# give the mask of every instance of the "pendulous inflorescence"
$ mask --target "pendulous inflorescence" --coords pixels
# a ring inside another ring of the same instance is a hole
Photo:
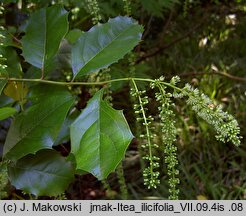
[[[97,0],[86,0],[89,12],[91,14],[92,18],[92,22],[94,25],[98,23],[102,18],[99,12],[100,11],[99,7],[98,2]]]
[[[129,0],[123,0],[124,6],[124,11],[128,17],[129,16],[131,15],[131,1]]]
[[[6,57],[5,59],[3,55],[2,54],[2,53],[0,53],[0,72],[6,71],[5,70],[7,66],[4,62],[6,61]],[[1,46],[5,45],[3,43],[4,38],[5,40],[5,36],[1,33],[4,31],[4,27],[0,25],[0,46]],[[4,9],[1,5],[0,3],[0,15],[2,15],[4,10]]]
[[[203,119],[208,123],[213,126],[217,134],[216,136],[217,140],[224,142],[232,142],[234,145],[239,146],[241,137],[240,134],[240,129],[238,123],[234,117],[226,112],[222,110],[222,106],[220,105],[215,105],[208,96],[203,93],[202,93],[197,89],[192,88],[189,84],[186,84],[182,91],[183,95],[188,97],[187,102],[187,104],[191,105],[193,111],[195,111],[197,115]]]
[[[134,104],[134,108],[135,114],[139,115],[138,116],[137,121],[142,124],[144,129],[144,133],[140,134],[140,138],[144,140],[144,142],[141,146],[144,152],[148,151],[147,152],[143,157],[143,159],[148,163],[147,167],[145,167],[143,171],[144,183],[149,189],[152,188],[157,188],[157,187],[160,183],[159,177],[160,173],[156,170],[159,168],[159,162],[160,158],[154,155],[154,150],[158,148],[157,144],[153,143],[153,139],[155,135],[151,132],[151,125],[154,119],[152,116],[147,116],[146,112],[147,112],[148,96],[145,95],[146,91],[145,90],[141,91],[138,88],[134,80],[132,80],[133,87],[131,89],[131,93],[130,91],[131,96],[135,98],[138,102]]]
[[[8,194],[7,195],[6,187],[8,183],[8,176],[6,162],[0,162],[0,200],[6,198]]]
[[[161,84],[162,81],[164,81],[164,76],[159,79],[155,80],[155,82],[151,83],[150,86],[153,89],[158,89],[155,93],[155,97],[157,102],[159,103],[158,108],[161,130],[161,136],[164,148],[164,160],[166,164],[167,168],[167,174],[169,178],[168,182],[169,186],[169,199],[175,200],[178,199],[179,191],[180,190],[176,188],[180,181],[178,177],[179,171],[177,168],[178,163],[177,154],[177,147],[173,144],[176,140],[177,131],[175,125],[175,116],[173,110],[174,105],[171,100],[172,94],[165,91],[166,87]],[[178,78],[174,77],[171,81],[172,84],[176,84],[178,82]]]

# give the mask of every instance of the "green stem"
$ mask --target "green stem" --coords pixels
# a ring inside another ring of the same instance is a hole
[[[139,94],[139,92],[138,88],[134,79],[130,80],[132,81],[134,87],[137,94],[136,97],[137,95],[140,107],[140,110],[142,114],[145,127],[147,139],[149,153],[150,163],[150,170],[151,180],[154,179],[153,172],[154,168],[153,167],[153,158],[151,144],[150,130],[149,129],[147,120],[144,109],[142,99]]]
[[[24,103],[24,97],[25,99],[24,92],[24,84],[25,83],[21,82],[22,88],[22,90],[20,94],[20,104],[19,102],[21,110],[22,111],[24,111],[24,105],[23,107]]]
[[[14,81],[19,82],[34,82],[46,84],[51,84],[56,85],[67,86],[86,85],[105,85],[109,83],[124,81],[136,81],[151,82],[155,82],[155,80],[151,79],[139,78],[131,77],[115,79],[98,82],[68,82],[56,81],[40,79],[30,79],[18,78],[14,78],[0,77],[0,80]],[[181,92],[183,90],[167,82],[158,82],[160,83]]]
[[[165,104],[165,98],[166,100],[165,95],[166,93],[163,87],[160,83],[159,81],[157,84],[157,86],[161,94],[162,98],[162,104]],[[168,196],[174,198],[175,196],[175,199],[178,199],[178,194],[176,194],[176,185],[169,185],[172,192],[170,192],[170,196]],[[171,177],[171,179],[175,179],[177,176],[176,172],[177,170],[176,166],[172,166],[170,175]],[[172,147],[173,143],[167,142],[169,143],[165,143],[165,148],[170,150]],[[169,158],[170,156],[176,158],[177,158],[177,154],[176,151],[171,153],[168,153]],[[170,163],[166,163],[169,164],[170,166]]]
[[[41,70],[41,78],[39,79],[43,80],[44,78],[44,67],[42,67]]]

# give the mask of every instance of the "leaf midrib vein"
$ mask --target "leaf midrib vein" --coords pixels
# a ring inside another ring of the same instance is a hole
[[[57,106],[52,110],[48,110],[51,112],[46,112],[46,115],[37,122],[37,124],[33,124],[35,125],[29,129],[23,136],[21,136],[19,140],[17,140],[15,145],[13,146],[11,147],[13,148],[9,149],[9,151],[15,147],[17,145],[25,138],[26,138],[28,134],[30,134],[32,130],[36,128],[40,123],[56,110],[59,109],[59,108],[70,100],[72,99],[70,98],[68,98],[68,99],[58,106]]]
[[[37,169],[33,169],[32,172],[44,173],[48,175],[51,175],[66,179],[69,177],[65,177],[61,175],[59,175],[52,173],[45,171],[47,172],[43,171]],[[30,169],[26,167],[19,166],[15,166],[15,168],[16,168],[28,171],[29,173],[30,171]]]
[[[132,25],[129,26],[129,27],[125,29],[121,32],[114,38],[113,39],[110,43],[103,47],[100,51],[96,53],[97,54],[93,56],[86,62],[87,63],[83,65],[75,75],[75,78],[79,72],[84,68],[95,58],[103,52],[106,48],[112,44],[122,35],[131,28],[134,26]]]
[[[42,66],[42,70],[44,70],[45,66],[45,56],[47,44],[47,9],[45,9],[45,18],[44,25],[45,23],[44,30],[44,35],[45,39],[44,37],[45,42],[44,40],[45,44],[44,42],[43,55]]]

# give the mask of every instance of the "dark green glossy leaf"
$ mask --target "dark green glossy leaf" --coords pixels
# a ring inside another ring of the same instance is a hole
[[[19,59],[15,50],[11,47],[1,47],[0,45],[0,51],[1,55],[7,60],[3,63],[7,66],[4,70],[5,71],[0,73],[3,73],[3,76],[18,78],[22,77],[22,70],[21,66],[19,62]]]
[[[59,5],[55,5],[50,7],[41,9],[33,13],[30,19],[27,27],[25,36],[21,40],[23,48],[23,54],[25,60],[36,67],[44,69],[49,66],[52,62],[54,57],[58,50],[60,43],[62,39],[65,35],[68,30],[68,23],[67,19],[68,13]]]
[[[18,189],[24,190],[25,192],[39,196],[44,195],[51,196],[55,196],[61,194],[67,187],[74,177],[74,168],[71,162],[69,162],[57,152],[53,150],[43,150],[34,155],[29,155],[8,166],[8,171],[10,180],[12,185],[13,185]]]
[[[143,30],[142,26],[138,25],[136,21],[131,18],[127,17],[122,17],[120,16],[113,19],[109,19],[108,23],[104,24],[99,24],[90,29],[89,31],[84,33],[73,46],[72,51],[72,66],[74,78],[78,76],[82,76],[89,73],[98,71],[100,69],[105,68],[122,58],[125,54],[132,50],[140,41]]]
[[[122,111],[115,110],[106,102],[102,100],[103,91],[101,90],[95,94],[93,98],[89,101],[87,106],[76,120],[71,126],[71,152],[75,155],[78,170],[84,170],[91,173],[99,179],[104,179],[114,170],[123,158],[125,154],[125,152],[133,137]]]
[[[4,108],[0,108],[0,121],[5,119],[11,116],[17,112],[18,111],[14,108],[10,107],[2,107]]]
[[[74,99],[71,95],[66,89],[66,88],[42,85],[37,88],[37,92],[34,94],[32,99],[33,105],[22,113],[16,116],[16,117],[12,123],[8,133],[4,147],[4,156],[9,159],[17,160],[26,155],[31,153],[35,153],[41,149],[51,149],[59,133],[68,111],[72,105],[74,101]]]

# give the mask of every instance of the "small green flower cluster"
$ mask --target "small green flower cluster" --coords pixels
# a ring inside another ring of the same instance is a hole
[[[80,10],[80,8],[78,7],[73,7],[75,8],[71,9],[71,19],[74,20],[78,19],[79,14]]]
[[[2,4],[0,4],[0,15],[2,15],[4,10],[4,6],[3,8]]]
[[[0,162],[0,200],[7,197],[6,186],[8,183],[8,177],[6,164],[2,162]]]
[[[112,106],[112,100],[113,100],[111,87],[111,83],[108,83],[105,87],[104,85],[105,90],[104,91],[104,99],[110,103]],[[99,80],[102,81],[106,81],[111,79],[110,68],[105,68],[107,69],[103,69],[99,72],[98,77],[99,75]]]
[[[129,16],[131,15],[131,4],[130,0],[123,0],[124,6],[124,11],[128,17]]]
[[[153,89],[157,88],[158,90],[155,94],[156,101],[159,102],[159,107],[158,107],[162,137],[162,141],[164,145],[165,162],[167,165],[167,174],[169,177],[168,184],[169,182],[169,199],[174,200],[178,199],[179,191],[180,190],[176,188],[180,181],[178,177],[179,171],[176,166],[178,165],[177,152],[177,147],[173,144],[176,140],[176,135],[177,133],[175,125],[175,116],[172,108],[174,105],[171,100],[172,94],[165,91],[166,87],[161,84],[160,82],[164,81],[164,76],[159,79],[155,80],[156,81],[149,86]],[[179,81],[177,77],[174,77],[170,82],[173,86]]]
[[[186,84],[182,91],[183,96],[188,96],[188,98],[187,103],[191,105],[193,110],[197,113],[197,115],[213,126],[217,134],[216,136],[217,140],[224,142],[229,142],[231,141],[235,146],[239,146],[241,141],[239,140],[243,137],[240,136],[240,129],[238,123],[234,117],[226,112],[223,111],[221,105],[215,105],[208,96],[203,93],[202,93],[197,89],[192,88],[189,84]]]
[[[7,171],[6,164],[2,162],[0,162],[0,200],[7,197],[6,186],[8,182],[8,176]],[[1,52],[0,55],[0,76],[4,74],[5,70],[7,67],[4,62],[6,61],[6,57],[5,59]],[[4,32],[4,27],[2,26],[0,26],[0,46],[2,46],[4,45],[2,41],[5,37],[2,33],[3,30]],[[0,15],[2,15],[4,10],[4,9],[0,3]]]
[[[122,199],[126,200],[127,198],[128,200],[128,194],[127,185],[125,180],[124,173],[123,164],[121,164],[123,163],[119,164],[116,170],[117,175],[120,189]]]
[[[101,70],[96,73],[93,73],[88,76],[88,82],[101,82],[106,81],[111,79],[111,76],[109,72],[110,72],[110,68],[106,68]],[[111,83],[108,83],[103,86],[104,88],[104,99],[112,105],[112,100],[113,100],[112,96]],[[98,86],[94,86],[89,89],[90,94],[93,95],[100,89]]]
[[[140,116],[136,120],[143,125],[146,131],[142,134],[140,134],[140,138],[146,141],[145,142],[145,143],[140,146],[144,149],[142,150],[147,150],[148,152],[144,157],[143,155],[143,159],[148,162],[148,166],[143,170],[144,184],[149,188],[147,189],[153,188],[157,188],[157,185],[161,184],[160,183],[159,176],[160,172],[155,170],[159,168],[159,162],[160,158],[156,156],[154,156],[154,149],[158,149],[158,145],[152,143],[155,135],[151,133],[151,125],[154,119],[152,116],[147,116],[146,113],[147,109],[146,105],[148,104],[148,97],[144,96],[146,92],[145,90],[143,91],[139,91],[137,86],[134,80],[132,80],[133,86],[133,87],[130,92],[131,96],[137,99],[138,103],[133,105],[135,106],[134,107],[135,113]]]
[[[56,200],[67,200],[67,198],[65,193],[66,192],[62,193],[54,198]]]
[[[190,4],[190,0],[185,0],[183,4],[183,13],[184,17],[186,17],[188,13]]]
[[[102,18],[99,12],[100,11],[99,6],[97,0],[86,0],[87,2],[87,4],[89,12],[92,16],[92,22],[95,26]]]
[[[2,54],[1,52],[0,55],[0,74],[1,76],[7,67],[8,66],[4,63],[6,60]],[[2,26],[0,26],[0,46],[1,46],[5,45],[3,43],[4,38],[5,40],[5,36],[1,33],[4,31],[4,27]],[[4,9],[0,4],[0,15],[2,15],[4,10]]]

